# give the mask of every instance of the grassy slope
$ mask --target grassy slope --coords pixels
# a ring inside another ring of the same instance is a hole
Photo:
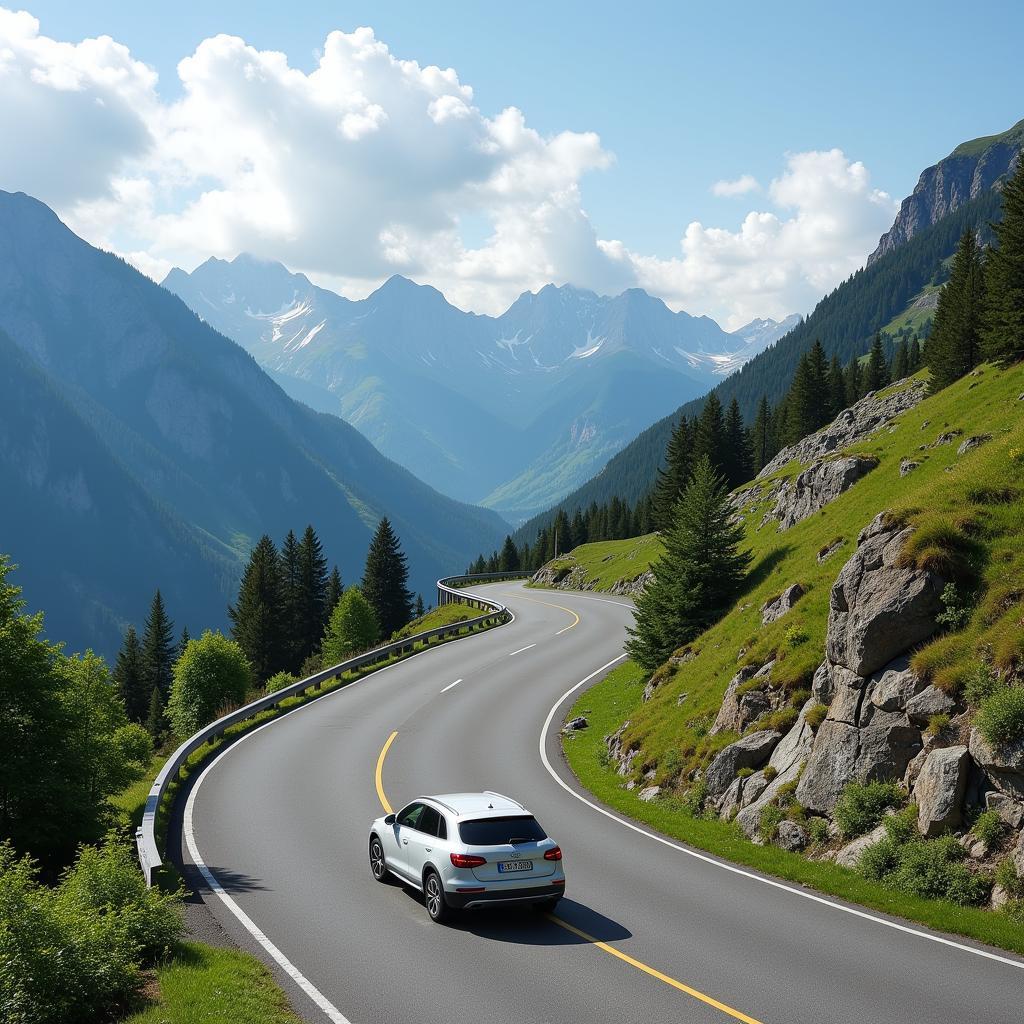
[[[627,669],[582,695],[572,713],[589,709],[593,728],[566,747],[574,771],[603,799],[695,844],[873,905],[898,909],[904,915],[1024,951],[1019,925],[1014,939],[997,915],[951,907],[938,921],[927,908],[944,906],[903,898],[834,867],[747,843],[725,823],[696,821],[670,800],[660,806],[641,803],[602,762],[603,737],[628,719],[626,743],[641,746],[635,764],[638,775],[653,767],[658,782],[671,788],[682,770],[698,765],[735,736],[706,737],[705,732],[739,663],[763,664],[773,655],[779,659],[771,679],[793,692],[794,704],[804,699],[813,669],[822,661],[830,587],[856,545],[857,534],[880,510],[890,509],[918,527],[917,559],[946,557],[927,540],[933,537],[962,547],[986,593],[966,630],[929,644],[917,657],[918,666],[948,675],[947,685],[956,687],[958,667],[972,658],[979,644],[990,644],[1005,664],[1024,662],[1020,588],[1024,573],[1024,404],[1017,401],[1024,388],[1024,366],[1002,372],[986,366],[980,376],[965,378],[903,416],[894,432],[884,431],[855,447],[880,459],[877,468],[820,513],[779,534],[773,522],[759,526],[768,504],[755,502],[743,513],[754,558],[747,588],[731,613],[692,644],[693,659],[677,668],[660,669],[661,683],[650,701],[641,702],[642,687],[626,680]],[[797,580],[807,591],[789,615],[766,627],[761,625],[761,605]],[[991,432],[993,440],[961,458],[956,455],[958,442],[922,452],[918,449],[949,429],[962,429],[965,436]],[[907,456],[923,464],[905,478],[899,477],[899,462]],[[816,553],[838,540],[842,546],[820,565]],[[778,475],[791,475],[799,468],[792,464]]]
[[[649,569],[661,550],[660,540],[655,533],[641,537],[622,540],[597,542],[580,546],[547,564],[551,568],[570,571],[578,566],[585,571],[588,589],[607,592],[620,580],[631,580]]]

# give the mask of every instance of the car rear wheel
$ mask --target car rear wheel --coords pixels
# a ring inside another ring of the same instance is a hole
[[[372,874],[378,882],[386,882],[389,872],[386,863],[383,848],[380,839],[375,835],[371,837],[369,848],[369,860]]]
[[[450,917],[450,911],[445,898],[442,882],[436,872],[431,871],[426,874],[424,885],[424,895],[426,908],[429,916],[434,923],[443,923]]]

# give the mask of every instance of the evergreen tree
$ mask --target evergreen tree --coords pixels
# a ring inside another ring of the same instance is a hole
[[[500,557],[500,571],[505,572],[514,572],[520,569],[519,553],[510,535],[507,535],[503,545]]]
[[[740,551],[744,527],[734,521],[728,503],[728,491],[724,480],[714,469],[705,455],[696,464],[692,478],[677,506],[676,520],[664,539],[664,551],[653,567],[654,579],[637,600],[635,625],[631,629],[626,651],[646,670],[652,671],[666,660],[676,648],[690,640],[724,615],[735,598],[751,558],[749,551]]]
[[[751,435],[751,446],[754,471],[758,472],[768,464],[776,453],[773,437],[772,413],[767,398],[762,396],[755,419]]]
[[[165,713],[165,704],[159,689],[154,687],[151,694],[145,724],[146,730],[152,738],[154,745],[159,745],[165,737],[168,726]]]
[[[663,465],[659,467],[653,493],[655,528],[660,529],[668,529],[672,521],[674,508],[689,476],[692,450],[692,438],[689,424],[685,417],[681,417],[673,429],[666,446]]]
[[[983,355],[987,359],[1005,364],[1024,358],[1024,159],[1018,158],[1017,169],[1004,187],[1002,194],[1003,220],[994,226],[995,244],[986,261],[986,285],[985,324],[983,340]]]
[[[174,640],[174,626],[167,614],[159,588],[155,594],[146,620],[141,649],[141,658],[144,686],[144,692],[149,692],[154,687],[158,688],[164,700],[169,695],[173,678],[173,671],[178,652]]]
[[[380,638],[380,627],[374,609],[358,587],[349,587],[332,612],[321,643],[321,655],[325,668],[337,664],[349,657],[372,647]]]
[[[191,638],[187,626],[183,626],[181,635],[178,644],[177,657],[180,658],[188,644]]]
[[[369,549],[362,581],[362,594],[374,609],[382,636],[388,638],[410,620],[414,597],[407,587],[408,575],[407,559],[388,518],[384,517],[380,522]]]
[[[877,332],[874,338],[869,355],[865,377],[866,393],[880,390],[889,383],[888,365],[885,354],[881,333]]]
[[[984,306],[984,274],[981,253],[973,230],[969,227],[963,234],[953,259],[949,279],[941,290],[936,308],[933,329],[929,339],[927,360],[931,373],[931,390],[936,391],[947,386],[971,370],[981,359],[982,317]]]
[[[571,551],[574,546],[574,540],[572,534],[571,524],[564,509],[559,509],[553,525],[552,546],[552,553],[549,557],[556,557],[561,553]]]
[[[263,535],[253,549],[242,578],[236,603],[227,610],[232,623],[231,634],[251,664],[256,681],[261,684],[286,665],[288,655],[286,639],[283,632],[284,604],[280,562],[276,547],[269,536]]]
[[[727,461],[725,474],[729,488],[734,488],[750,479],[751,473],[751,457],[748,447],[748,439],[737,399],[734,397],[730,403],[725,418],[724,426],[725,432]]]
[[[325,627],[331,613],[344,592],[344,588],[341,575],[337,566],[335,565],[328,580],[326,593],[324,603],[324,625]]]
[[[830,421],[836,417],[847,406],[846,397],[846,382],[842,367],[837,355],[833,355],[829,368],[828,377],[829,411]]]
[[[329,611],[326,607],[328,584],[327,561],[323,554],[322,545],[312,525],[307,526],[299,543],[298,556],[298,571],[299,585],[295,603],[297,619],[296,630],[302,662],[312,655],[318,647]]]
[[[692,461],[694,465],[703,456],[707,457],[717,472],[725,474],[728,461],[726,446],[724,415],[721,403],[716,393],[713,391],[708,395],[693,431]]]
[[[417,594],[415,609],[415,618],[422,618],[425,613],[424,599],[422,593]]]
[[[908,350],[908,369],[909,373],[913,374],[919,371],[922,365],[922,351],[919,339],[916,334],[911,341]]]
[[[905,339],[902,337],[896,346],[893,358],[892,367],[892,380],[897,381],[901,380],[910,375],[908,346]]]
[[[854,356],[847,366],[845,374],[846,382],[846,406],[853,406],[863,395],[863,377],[859,358]]]
[[[140,723],[145,721],[148,706],[142,662],[141,647],[134,627],[129,625],[117,657],[113,674],[113,681],[119,696],[123,703],[129,721]]]
[[[301,639],[299,631],[299,617],[301,581],[301,566],[300,545],[294,531],[289,530],[281,547],[279,557],[281,588],[281,603],[280,624],[282,648],[282,668],[296,674],[301,668],[303,660]]]

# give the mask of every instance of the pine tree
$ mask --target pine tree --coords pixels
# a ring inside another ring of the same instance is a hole
[[[895,349],[892,365],[892,378],[895,382],[903,379],[910,374],[908,347],[905,339],[901,338]]]
[[[971,370],[981,359],[982,326],[985,281],[981,254],[973,229],[969,228],[963,234],[953,259],[949,279],[941,290],[936,308],[933,329],[929,339],[927,360],[931,373],[931,390],[936,391],[949,385]]]
[[[165,702],[158,687],[154,687],[151,693],[145,723],[145,728],[152,738],[155,745],[159,745],[166,733],[167,725],[165,710]]]
[[[846,406],[853,406],[863,395],[863,377],[859,357],[853,356],[845,371],[846,385]]]
[[[301,639],[299,633],[299,613],[301,581],[300,554],[300,543],[291,529],[286,536],[281,548],[279,557],[281,588],[281,607],[280,622],[282,653],[282,668],[294,674],[300,671],[303,661]]]
[[[908,371],[912,374],[916,373],[921,369],[922,363],[922,354],[921,345],[918,337],[916,334],[911,341],[908,350]]]
[[[123,703],[129,721],[139,723],[145,722],[148,703],[142,664],[141,648],[134,626],[129,626],[125,634],[121,649],[118,654],[112,676],[114,684]]]
[[[724,416],[720,400],[715,392],[711,392],[706,399],[693,431],[692,459],[694,464],[703,456],[707,457],[717,472],[725,474],[727,467],[727,459]]]
[[[725,431],[727,460],[726,471],[726,479],[730,488],[734,488],[750,479],[751,475],[751,457],[748,445],[748,437],[737,400],[734,396],[726,413],[724,427]]]
[[[889,383],[888,365],[886,359],[881,333],[877,332],[874,338],[869,355],[865,378],[866,392],[878,391]]]
[[[416,619],[422,618],[425,613],[424,599],[422,593],[418,593],[416,600],[415,610],[414,614]]]
[[[504,542],[500,556],[500,571],[505,572],[517,572],[520,568],[519,553],[510,535],[507,535]]]
[[[705,455],[695,465],[692,478],[677,506],[676,520],[664,539],[664,551],[653,567],[654,579],[637,600],[635,625],[631,629],[626,651],[646,670],[651,671],[665,661],[676,648],[690,640],[725,614],[737,594],[751,557],[749,552],[739,550],[744,537],[742,525],[735,522],[730,512],[726,482],[714,469]]]
[[[388,519],[384,517],[380,522],[369,549],[362,581],[362,593],[375,611],[381,635],[387,639],[410,620],[413,603],[413,597],[407,586],[408,576],[408,565],[399,540]]]
[[[666,447],[663,466],[659,467],[653,496],[655,525],[657,529],[667,529],[671,525],[675,505],[680,496],[689,476],[692,450],[692,438],[689,424],[685,417],[681,417],[679,421],[673,429]]]
[[[767,398],[762,396],[754,422],[751,435],[751,446],[754,471],[759,472],[771,461],[775,453],[773,439],[772,413]]]
[[[323,554],[322,545],[312,525],[307,525],[300,542],[298,551],[299,587],[296,600],[297,630],[302,661],[311,656],[319,645],[325,621],[330,610],[325,607],[328,587],[327,561]]]
[[[341,575],[337,565],[335,565],[328,580],[326,593],[324,603],[324,625],[325,627],[331,613],[343,594],[344,588]]]
[[[179,659],[183,654],[191,638],[189,631],[187,626],[183,626],[181,635],[178,643],[177,656]]]
[[[829,368],[828,375],[829,413],[830,421],[836,417],[841,411],[847,407],[846,396],[846,382],[842,367],[837,355],[833,355]]]
[[[1005,364],[1024,358],[1024,159],[1018,158],[1017,169],[1004,187],[1002,195],[1003,220],[994,226],[995,244],[986,261],[985,282],[986,286],[985,325],[983,340],[983,355],[987,359]]]
[[[141,658],[144,692],[149,692],[156,686],[165,701],[169,694],[173,679],[173,670],[177,655],[177,650],[174,640],[174,626],[167,614],[159,588],[155,593],[146,622],[141,647]]]
[[[572,550],[575,545],[572,533],[571,524],[563,508],[558,510],[553,526],[552,545],[552,553],[550,557],[556,557],[561,554]]]
[[[283,633],[284,602],[279,555],[270,536],[263,535],[253,549],[242,578],[236,603],[227,610],[232,623],[231,634],[250,662],[256,682],[261,684],[287,665],[286,637]]]

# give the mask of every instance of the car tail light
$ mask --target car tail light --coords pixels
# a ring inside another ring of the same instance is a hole
[[[556,846],[544,852],[544,859],[550,861],[558,861],[562,860],[562,852],[559,846]]]
[[[452,865],[459,868],[472,868],[481,866],[486,864],[486,858],[480,856],[451,853],[450,858]]]

